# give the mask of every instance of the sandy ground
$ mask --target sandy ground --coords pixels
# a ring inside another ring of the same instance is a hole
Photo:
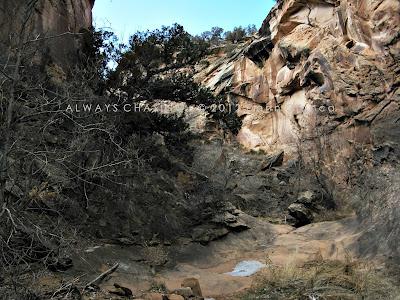
[[[267,265],[300,264],[317,258],[345,260],[349,256],[356,256],[356,243],[359,233],[356,218],[352,217],[336,221],[311,224],[297,229],[287,225],[274,225],[262,220],[245,215],[244,217],[252,229],[239,233],[233,233],[222,239],[205,246],[192,243],[170,249],[171,263],[154,275],[150,272],[150,268],[141,261],[140,250],[134,247],[121,248],[116,246],[104,245],[90,252],[83,252],[80,261],[74,269],[77,274],[89,269],[95,274],[106,269],[114,262],[120,262],[120,267],[101,287],[109,290],[115,282],[129,288],[137,295],[145,291],[153,281],[164,282],[170,291],[179,287],[184,278],[193,277],[199,280],[204,296],[216,298],[238,292],[250,287],[254,276],[244,277],[234,277],[225,273],[231,272],[238,263],[249,260],[255,260]]]

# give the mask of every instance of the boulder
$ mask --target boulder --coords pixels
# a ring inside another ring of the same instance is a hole
[[[288,211],[289,211],[289,215],[295,219],[294,227],[299,227],[312,223],[313,219],[313,216],[312,211],[303,204],[298,203],[294,203],[289,206]]]
[[[200,285],[199,280],[195,278],[187,278],[185,279],[184,279],[181,285],[183,287],[187,287],[191,288],[191,289],[196,297],[202,297],[202,293]]]

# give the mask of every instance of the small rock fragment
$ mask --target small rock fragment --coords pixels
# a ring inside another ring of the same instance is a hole
[[[184,299],[188,299],[189,298],[194,297],[194,294],[191,288],[189,287],[183,287],[178,289],[177,289],[173,291],[173,294],[179,295],[183,297]],[[157,299],[150,299],[153,300],[159,300]]]
[[[182,300],[186,299],[182,296],[177,294],[170,294],[169,296],[168,294],[168,299],[171,300]]]

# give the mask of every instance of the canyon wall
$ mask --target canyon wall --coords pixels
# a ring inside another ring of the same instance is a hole
[[[400,2],[395,0],[343,0],[339,1],[327,0],[306,1],[302,0],[282,0],[277,2],[260,29],[259,36],[241,45],[232,53],[213,60],[207,68],[199,71],[196,78],[217,93],[224,92],[238,101],[238,113],[243,119],[243,125],[237,139],[247,148],[269,151],[284,150],[287,156],[295,152],[300,141],[311,140],[319,135],[329,136],[331,144],[339,150],[351,141],[379,147],[388,142],[392,148],[400,141],[399,119],[400,85],[399,77],[400,73],[399,59],[400,55]]]
[[[1,53],[13,53],[10,50],[16,49],[21,42],[25,48],[29,48],[29,52],[32,56],[32,59],[47,59],[46,63],[55,63],[64,67],[70,65],[75,61],[78,55],[80,39],[79,31],[89,28],[92,24],[92,9],[94,4],[94,0],[64,0],[60,1],[50,0],[6,0],[0,2],[0,47]],[[6,61],[7,57],[2,56]]]
[[[390,259],[400,260],[399,245],[399,187],[398,183],[400,146],[400,2],[396,0],[312,0],[279,0],[264,22],[258,35],[233,47],[228,45],[208,57],[209,64],[197,70],[196,79],[217,94],[225,94],[239,104],[237,113],[244,121],[236,139],[247,149],[278,153],[282,151],[286,162],[299,157],[308,158],[314,168],[310,171],[331,181],[335,195],[342,195],[343,203],[355,209],[363,225],[359,240],[359,252],[366,255],[384,253]]]

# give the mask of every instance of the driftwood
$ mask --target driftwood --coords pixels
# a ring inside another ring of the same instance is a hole
[[[96,278],[90,282],[85,286],[85,289],[89,288],[89,287],[98,285],[99,284],[108,276],[113,273],[118,269],[119,265],[119,263],[117,263],[111,268],[101,274]]]

